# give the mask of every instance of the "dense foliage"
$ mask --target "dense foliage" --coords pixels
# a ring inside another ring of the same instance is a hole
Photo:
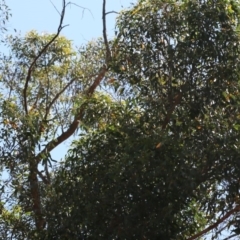
[[[120,106],[112,104],[110,108],[110,119],[106,123],[106,127],[88,133],[75,143],[75,147],[70,151],[66,164],[59,171],[54,184],[54,194],[51,198],[49,222],[49,229],[52,236],[61,232],[68,239],[82,235],[82,239],[90,238],[99,239],[130,239],[153,239],[157,238],[164,239],[176,238],[181,235],[193,233],[204,223],[201,212],[197,212],[197,204],[193,196],[192,185],[188,182],[195,182],[196,167],[188,164],[182,153],[182,146],[176,141],[174,145],[167,136],[161,136],[162,130],[154,121],[145,122],[145,113],[126,103]],[[160,149],[159,141],[165,141],[165,145]],[[56,202],[61,203],[61,212]],[[54,208],[55,215],[51,215]],[[65,179],[64,185],[61,179]],[[77,206],[72,208],[68,206]],[[74,229],[78,229],[77,233]]]
[[[203,239],[205,234],[210,234],[213,239],[217,239],[225,229],[231,238],[236,239],[240,231],[239,212],[239,178],[240,174],[239,153],[240,122],[239,105],[240,36],[239,31],[240,9],[237,1],[221,0],[191,0],[181,1],[139,0],[135,5],[119,14],[116,26],[116,37],[109,42],[106,35],[105,9],[103,4],[103,38],[78,49],[73,49],[70,41],[58,34],[62,28],[61,22],[56,35],[40,35],[35,32],[28,33],[24,38],[10,36],[7,42],[12,54],[3,57],[0,65],[1,87],[1,156],[0,161],[2,170],[8,171],[9,179],[2,182],[1,229],[2,239],[195,239]],[[55,163],[51,157],[51,151],[75,133],[76,138],[63,162]]]

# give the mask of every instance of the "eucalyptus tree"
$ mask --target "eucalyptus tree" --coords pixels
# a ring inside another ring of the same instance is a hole
[[[239,7],[237,1],[175,1],[143,0],[119,15],[116,29],[117,35],[113,41],[111,69],[114,77],[109,81],[114,90],[123,98],[122,115],[118,117],[118,122],[109,123],[102,130],[91,128],[94,132],[87,132],[86,137],[81,139],[73,145],[65,164],[60,168],[55,181],[56,186],[53,199],[60,203],[56,208],[54,218],[48,218],[54,236],[61,232],[67,236],[98,239],[112,238],[119,239],[196,239],[209,232],[216,239],[224,229],[235,228],[228,238],[234,238],[238,235],[239,191],[239,47]],[[57,213],[57,209],[61,209],[61,203],[65,206],[64,210]],[[109,107],[109,114],[114,111]]]
[[[237,1],[188,0],[182,1],[139,0],[135,5],[119,14],[116,29],[116,37],[108,42],[106,31],[105,1],[103,1],[103,38],[74,50],[70,41],[60,35],[67,3],[63,1],[63,9],[57,33],[41,35],[33,31],[23,37],[9,37],[8,42],[11,53],[3,58],[0,66],[1,82],[1,133],[0,158],[2,170],[8,170],[9,178],[2,186],[1,222],[2,238],[35,239],[196,239],[210,232],[214,240],[224,229],[235,228],[228,238],[237,237],[239,230],[239,129],[239,7]],[[53,168],[54,162],[51,158],[51,151],[75,133],[79,134],[79,139],[74,142],[65,160],[57,169]]]
[[[206,229],[188,239],[194,239],[209,231],[218,227],[225,221],[225,228],[236,225],[239,208],[238,202],[239,190],[238,178],[239,174],[239,149],[238,145],[239,131],[239,6],[237,1],[169,1],[165,2],[159,1],[139,1],[138,5],[120,16],[118,24],[119,30],[118,45],[120,62],[115,65],[123,82],[130,82],[138,91],[141,107],[151,114],[155,114],[156,122],[162,126],[162,136],[170,136],[165,140],[160,140],[162,147],[178,143],[182,146],[181,157],[177,154],[174,158],[170,158],[176,167],[175,171],[187,179],[192,176],[180,190],[190,188],[189,194],[193,193],[197,201],[205,211],[208,218]],[[185,163],[186,167],[178,163],[179,158]],[[205,191],[205,196],[201,194]]]
[[[52,172],[48,169],[53,167],[54,161],[51,157],[51,151],[69,138],[81,128],[81,121],[84,116],[86,101],[91,97],[107,73],[110,56],[109,44],[107,39],[106,24],[105,1],[103,1],[103,38],[90,42],[85,46],[74,49],[71,42],[61,35],[66,8],[70,3],[64,1],[58,28],[56,34],[39,34],[33,30],[24,36],[8,36],[7,45],[10,54],[3,55],[0,65],[1,87],[1,97],[0,104],[1,108],[0,119],[1,123],[0,132],[1,139],[0,150],[0,165],[2,170],[8,178],[1,183],[2,201],[2,218],[0,226],[3,239],[25,239],[40,238],[39,234],[46,226],[44,198],[45,190],[51,183]]]

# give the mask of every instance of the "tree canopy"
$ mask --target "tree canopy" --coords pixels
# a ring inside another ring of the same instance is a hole
[[[71,42],[61,34],[63,20],[68,3],[64,2],[57,33],[40,35],[34,30],[23,36],[10,36],[5,40],[11,54],[2,56],[0,65],[1,87],[0,103],[1,135],[0,156],[1,170],[8,173],[9,179],[1,181],[1,209],[0,236],[4,239],[177,239],[231,239],[237,239],[240,232],[239,178],[240,174],[239,153],[240,122],[239,105],[240,36],[239,31],[240,10],[238,1],[220,0],[192,0],[180,1],[140,0],[130,8],[119,13],[116,23],[116,36],[112,39],[107,38],[105,0],[103,0],[103,37],[78,48],[73,48]],[[51,151],[73,136],[75,138],[62,162],[56,162],[51,156]]]

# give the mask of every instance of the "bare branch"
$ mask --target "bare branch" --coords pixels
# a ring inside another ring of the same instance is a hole
[[[61,16],[61,14],[58,10],[54,3],[50,0],[51,3],[60,16]]]
[[[107,70],[107,67],[104,65],[101,69],[98,75],[93,83],[89,88],[86,93],[89,97],[90,96],[94,93],[95,90],[99,85],[101,81],[104,77]]]
[[[28,114],[27,103],[27,93],[28,85],[30,81],[32,73],[34,66],[35,65],[37,61],[47,49],[55,40],[59,35],[62,30],[65,26],[63,26],[63,22],[65,14],[66,6],[67,6],[65,0],[63,0],[63,7],[62,9],[60,21],[57,32],[53,38],[47,43],[37,55],[32,62],[28,70],[28,71],[24,88],[23,92],[24,104],[25,113]]]
[[[227,213],[221,218],[213,224],[208,227],[200,232],[189,238],[186,240],[194,240],[209,232],[211,230],[215,228],[225,220],[235,213],[240,211],[240,205],[238,205],[233,209],[231,210]]]
[[[90,9],[83,7],[75,3],[70,2],[67,4],[72,5],[74,5],[78,7],[83,9],[83,13],[82,16],[83,18],[84,11],[87,10],[91,13],[92,17],[94,18],[94,17],[91,11],[90,10]]]
[[[103,28],[103,36],[104,42],[106,49],[106,64],[108,64],[108,63],[111,59],[111,53],[107,37],[106,19],[106,0],[103,0],[102,14]]]
[[[106,12],[105,15],[111,14],[112,13],[119,14],[119,12],[113,11],[108,11],[110,12]]]

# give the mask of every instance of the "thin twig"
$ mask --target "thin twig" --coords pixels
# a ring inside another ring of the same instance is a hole
[[[70,2],[67,4],[72,5],[74,5],[78,7],[83,9],[83,14],[85,10],[88,10],[91,14],[94,20],[94,17],[90,9],[83,7],[75,3]],[[82,16],[83,18],[83,15]]]
[[[63,87],[61,91],[57,93],[53,99],[49,104],[46,109],[45,116],[44,115],[44,120],[46,120],[52,106],[57,100],[64,91],[76,80],[78,79],[74,78],[70,81],[70,82],[65,85],[65,87]]]
[[[215,236],[216,236],[221,233],[224,229],[229,228],[229,223],[226,223],[225,226],[221,227],[220,229],[216,231]]]
[[[60,16],[61,16],[61,14],[58,10],[54,3],[50,0],[51,3]]]
[[[110,12],[106,12],[105,15],[111,14],[112,13],[119,14],[119,12],[113,11],[108,11]]]
[[[44,115],[44,120],[47,120],[47,117],[49,113],[51,108],[53,105],[65,90],[72,84],[73,84],[74,80],[75,81],[79,79],[74,78],[70,81],[68,81],[70,82],[66,84],[65,87],[63,87],[61,91],[57,93],[53,99],[46,108],[45,117]],[[95,75],[90,75],[89,78],[91,78]]]

